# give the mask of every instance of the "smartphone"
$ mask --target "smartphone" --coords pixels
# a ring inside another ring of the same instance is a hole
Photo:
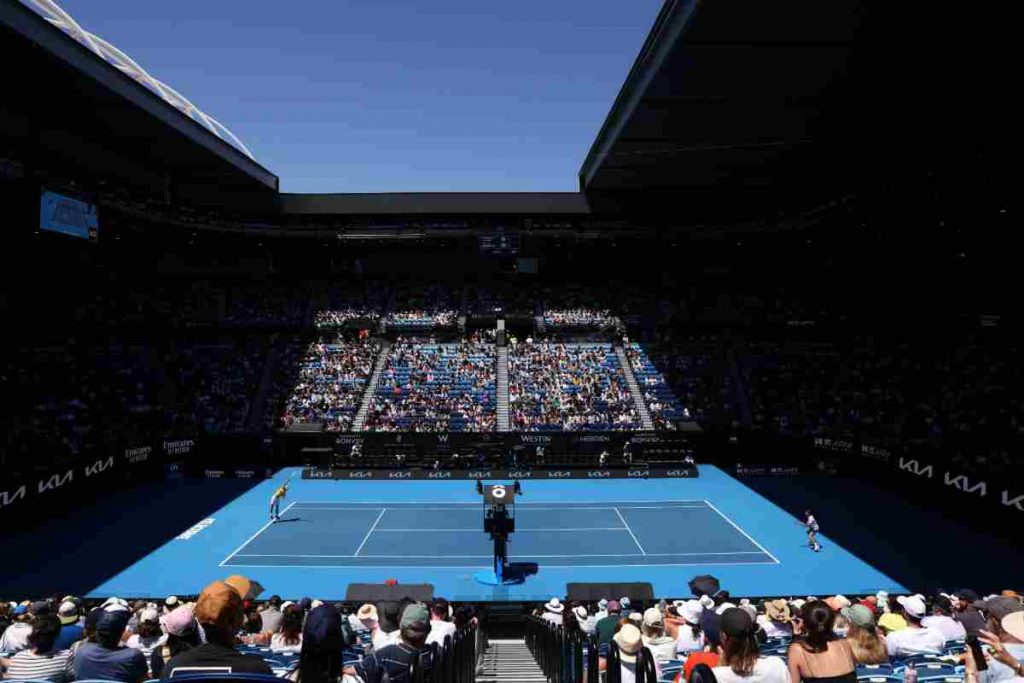
[[[988,666],[982,646],[977,636],[975,635],[971,635],[966,637],[966,644],[971,650],[973,659],[974,659],[977,670],[982,671],[987,670]]]

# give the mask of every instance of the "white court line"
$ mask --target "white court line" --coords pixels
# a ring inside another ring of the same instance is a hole
[[[362,501],[363,508],[370,505],[400,505],[404,506],[421,505],[439,505],[439,500],[419,501],[373,500]],[[636,501],[654,507],[664,507],[664,505],[653,506],[652,503],[664,503],[668,504],[685,503],[699,503],[699,507],[705,506],[708,501],[700,499],[682,499],[678,500],[656,501]],[[353,506],[352,502],[334,501],[320,501],[308,500],[299,502],[300,505],[326,505]],[[444,505],[451,506],[471,506],[478,507],[482,504],[478,501],[452,501]],[[516,505],[531,506],[536,504],[547,505],[560,504],[560,501],[521,501]],[[561,503],[561,509],[586,509]],[[611,504],[620,501],[609,501],[605,508],[613,506]],[[601,501],[593,501],[597,504]],[[620,507],[627,507],[625,504]]]
[[[647,557],[683,557],[688,556],[761,555],[766,554],[760,551],[728,551],[724,552],[659,553],[643,553]],[[407,559],[432,558],[491,558],[494,554],[478,555],[359,555],[358,558],[384,558]],[[618,553],[614,554],[592,553],[585,554],[533,554],[525,555],[522,559],[526,560],[537,557],[543,558],[576,557],[637,557],[638,553]],[[268,554],[240,553],[238,557],[285,557],[308,558],[356,558],[356,555],[310,555],[287,553],[289,554]]]
[[[367,533],[359,546],[355,552],[354,556],[358,556],[359,553],[365,545],[374,531],[387,510],[387,508],[382,508],[380,513]]]
[[[418,532],[442,532],[447,531],[470,532],[482,532],[482,527],[473,527],[471,528],[380,528],[376,529],[376,533],[387,532],[403,532],[407,533]],[[557,532],[564,531],[569,532],[592,531],[627,531],[626,527],[615,527],[599,528],[590,527],[586,528],[517,528],[514,533],[529,532]]]
[[[521,511],[548,510],[570,511],[575,510],[613,510],[617,507],[610,505],[602,506],[549,506],[526,503],[517,503],[516,507]],[[324,506],[299,503],[301,510],[363,511],[369,508],[374,508],[382,503],[372,504],[359,507],[342,507]],[[618,508],[627,509],[708,509],[706,505],[619,505]],[[453,507],[457,507],[460,505],[455,503],[437,506],[435,501],[435,506],[395,507],[393,503],[391,508],[393,512],[406,511],[444,511],[451,512]],[[462,505],[466,509],[471,511],[480,505],[479,503]]]
[[[647,555],[647,554],[643,547],[619,510],[616,506],[614,509],[616,513],[640,550],[642,555]]]
[[[776,562],[761,561],[744,563],[726,562],[680,562],[645,564],[624,564],[618,563],[608,564],[566,565],[544,565],[544,569],[579,569],[603,567],[621,567],[642,568],[663,567],[708,566],[737,566],[760,565],[776,565]],[[295,565],[275,564],[269,565],[236,563],[229,566],[236,567],[261,568],[272,569],[276,568],[293,569],[372,569],[391,570],[395,569],[394,565],[317,565],[305,564]],[[456,569],[460,570],[479,569],[488,565],[413,565],[402,567],[409,570],[429,570]]]
[[[251,542],[264,531],[273,524],[274,520],[271,519],[258,530],[228,556],[218,564],[223,567],[224,565],[242,549]],[[296,502],[291,502],[281,513],[282,516],[289,511],[292,507],[296,505]]]
[[[706,504],[738,531],[765,554],[773,560],[775,564],[781,564],[779,560],[771,553],[740,527],[735,522],[725,515],[709,501],[704,500]]]

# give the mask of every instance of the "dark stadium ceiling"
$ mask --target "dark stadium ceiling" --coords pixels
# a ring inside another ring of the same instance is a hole
[[[298,219],[315,215],[609,215],[669,220],[679,226],[773,220],[780,215],[794,215],[935,165],[974,167],[959,160],[979,157],[980,148],[1006,150],[1007,131],[1015,129],[1013,92],[1011,23],[987,13],[924,12],[886,0],[714,0],[666,0],[658,17],[579,172],[581,193],[426,193],[277,195],[278,177],[15,0],[0,0],[0,58],[7,67],[0,107],[0,154],[10,151],[41,172],[55,167],[81,178],[106,178],[179,203],[224,210],[266,214],[280,210]]]
[[[753,0],[722,0],[700,3],[690,0],[667,0],[579,173],[581,189],[589,193],[661,189],[675,192],[677,199],[698,198],[711,189],[748,193],[764,187],[776,192],[792,184],[822,186],[823,168],[836,166],[835,151],[849,148],[848,139],[855,123],[858,75],[853,57],[858,30],[863,29],[858,0],[786,0],[770,3]],[[827,187],[837,187],[841,177],[832,176]]]
[[[7,67],[4,78],[4,96],[0,104],[0,139],[35,163],[65,164],[82,174],[88,173],[162,190],[170,184],[176,196],[197,197],[207,188],[224,193],[262,193],[272,196],[279,186],[276,176],[111,64],[16,0],[0,0],[0,58]]]

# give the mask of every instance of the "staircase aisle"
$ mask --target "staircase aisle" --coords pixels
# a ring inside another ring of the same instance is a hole
[[[497,432],[508,432],[510,428],[509,393],[508,372],[508,346],[497,346],[496,386],[497,392]]]
[[[614,349],[624,373],[629,388],[634,401],[637,412],[640,417],[642,428],[646,430],[653,430],[655,427],[644,399],[643,394],[634,374],[627,355],[621,344],[615,344]]]
[[[491,640],[483,657],[482,670],[476,677],[476,683],[546,683],[546,677],[528,649],[524,639]]]
[[[363,396],[358,410],[353,420],[351,431],[356,432],[361,432],[365,423],[368,410],[371,401],[376,392],[380,377],[385,365],[391,345],[390,341],[382,338],[379,342],[380,346],[373,370],[365,388]]]

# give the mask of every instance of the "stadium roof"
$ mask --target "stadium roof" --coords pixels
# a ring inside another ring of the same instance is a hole
[[[253,159],[247,148],[229,130],[170,87],[153,78],[119,49],[85,31],[55,4],[46,0],[0,0],[0,57],[8,68],[4,83],[4,100],[0,107],[0,129],[34,152],[64,159],[99,174],[126,173],[138,182],[156,167],[171,174],[151,179],[158,183],[170,179],[184,187],[212,184],[229,193],[244,190],[277,190],[279,179]],[[32,64],[32,69],[10,68],[19,64]]]
[[[483,193],[372,193],[350,194],[282,194],[282,203],[285,214],[308,215],[489,215],[503,214],[517,215],[584,214],[591,213],[586,196],[580,193],[527,193],[523,192]]]
[[[742,0],[699,3],[695,0],[666,1],[579,172],[580,188],[588,192],[648,190],[691,191],[695,200],[711,188],[733,192],[771,186],[773,194],[788,186],[822,186],[822,164],[836,168],[835,143],[855,129],[857,74],[850,64],[855,38],[861,28],[861,0],[782,0],[776,3]]]

